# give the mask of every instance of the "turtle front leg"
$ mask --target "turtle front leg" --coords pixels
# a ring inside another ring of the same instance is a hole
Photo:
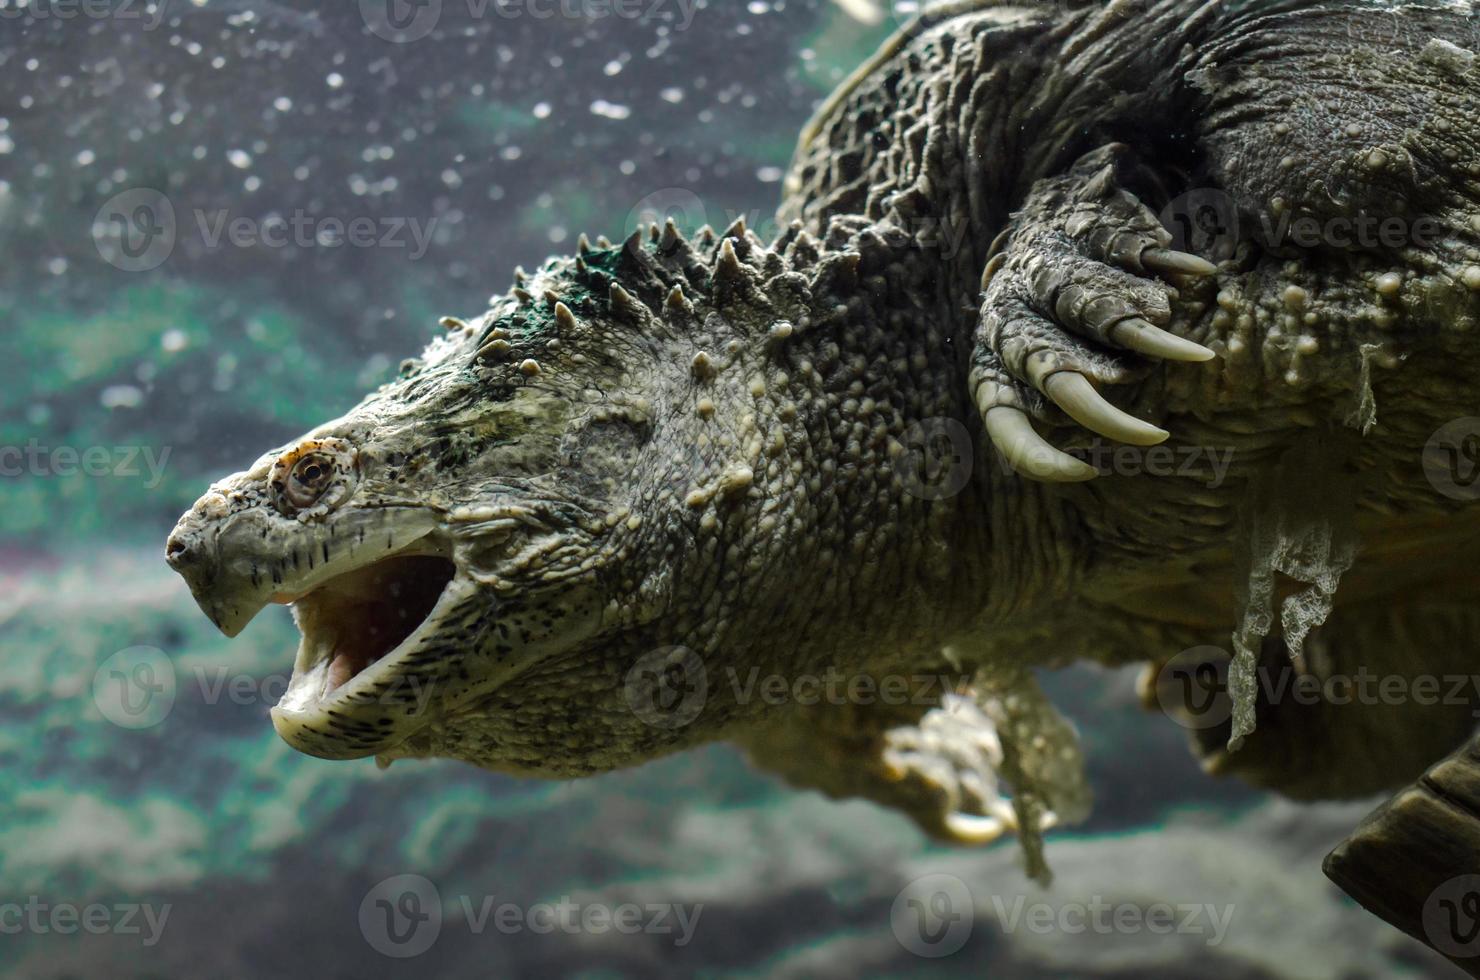
[[[1114,143],[1086,155],[1065,175],[1041,180],[994,245],[982,279],[983,295],[972,354],[971,389],[991,440],[1012,467],[1024,475],[1048,481],[1083,481],[1096,475],[1094,468],[1051,446],[1030,424],[1030,418],[1055,424],[1070,419],[1100,435],[1134,445],[1153,445],[1167,438],[1167,432],[1114,406],[1099,389],[1140,380],[1154,360],[1205,361],[1215,352],[1162,328],[1172,319],[1170,282],[1211,275],[1216,268],[1203,258],[1168,248],[1174,238],[1136,196],[1122,186],[1121,170],[1131,165],[1129,149]]]
[[[1048,874],[1042,858],[1041,833],[1050,827],[1084,818],[1089,802],[1076,733],[1042,696],[1028,673],[994,677],[979,673],[972,680],[943,671],[931,697],[922,697],[924,675],[911,676],[901,699],[882,698],[885,684],[876,685],[882,696],[872,703],[826,704],[793,707],[776,722],[741,743],[756,765],[772,770],[798,787],[816,789],[834,798],[862,797],[907,814],[932,839],[959,845],[983,845],[1016,832],[1025,846],[1029,876],[1042,879]],[[1002,794],[1003,781],[1012,785],[1012,797]]]

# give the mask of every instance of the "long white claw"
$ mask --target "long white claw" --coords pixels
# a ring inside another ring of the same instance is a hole
[[[984,421],[989,438],[1016,472],[1028,477],[1045,482],[1082,482],[1095,478],[1098,474],[1095,468],[1052,446],[1033,429],[1027,415],[1020,409],[1009,406],[996,406],[985,412]]]
[[[1175,361],[1194,362],[1203,362],[1214,359],[1217,355],[1210,349],[1187,339],[1179,337],[1140,318],[1129,318],[1116,324],[1111,330],[1109,338],[1112,343],[1151,356]]]
[[[1149,248],[1141,252],[1140,259],[1143,266],[1157,272],[1203,276],[1213,275],[1216,271],[1216,265],[1194,254],[1164,248]]]
[[[954,841],[964,844],[986,844],[996,840],[1009,830],[1002,820],[995,817],[951,812],[944,817],[945,828]]]
[[[1073,419],[1092,431],[1128,444],[1140,446],[1156,445],[1168,438],[1169,432],[1128,414],[1109,403],[1081,373],[1064,370],[1051,375],[1044,381],[1044,393]]]

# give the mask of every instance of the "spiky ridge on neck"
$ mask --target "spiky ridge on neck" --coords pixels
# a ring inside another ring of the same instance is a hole
[[[849,218],[833,219],[824,239],[818,239],[797,222],[769,246],[740,220],[718,235],[708,225],[688,240],[671,221],[641,229],[618,246],[602,238],[594,245],[582,234],[576,256],[549,259],[534,276],[518,269],[507,296],[495,302],[488,315],[473,325],[449,318],[448,325],[473,337],[478,364],[522,363],[543,347],[560,350],[562,336],[576,331],[578,317],[599,317],[631,328],[633,335],[652,341],[690,338],[720,317],[740,336],[757,330],[780,341],[803,333],[837,331],[853,320],[885,320],[890,312],[917,311],[936,302],[933,286],[909,236],[900,229]]]
[[[840,534],[845,548],[828,574],[853,574],[876,550],[889,549],[894,575],[929,561],[931,580],[948,572],[973,549],[948,549],[945,541],[981,527],[960,528],[960,514],[979,509],[975,487],[964,487],[946,498],[915,495],[900,487],[899,453],[918,452],[919,425],[973,418],[957,357],[971,317],[953,311],[937,281],[939,264],[899,227],[839,216],[820,238],[796,224],[769,245],[739,222],[719,234],[706,228],[687,239],[672,222],[644,229],[620,244],[582,239],[576,255],[550,259],[534,275],[518,272],[513,286],[480,321],[464,326],[461,348],[493,397],[524,382],[533,371],[544,385],[600,378],[603,392],[631,404],[651,400],[714,422],[687,433],[704,443],[706,432],[760,454],[748,462],[769,498],[799,492],[818,508],[817,540]],[[847,602],[873,602],[879,594],[860,588]],[[957,577],[949,589],[969,588],[970,575]],[[888,532],[873,537],[859,529],[870,524]],[[986,589],[973,589],[974,608]],[[696,503],[708,492],[697,486]]]

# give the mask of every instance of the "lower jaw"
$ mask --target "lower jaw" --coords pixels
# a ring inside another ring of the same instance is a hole
[[[271,719],[277,734],[295,750],[304,754],[328,760],[354,760],[376,755],[386,750],[404,737],[400,732],[374,736],[360,735],[332,719],[325,720],[316,714],[288,711],[276,706],[271,711]]]
[[[289,686],[271,715],[275,729],[294,749],[323,758],[359,758],[372,755],[408,737],[408,730],[428,708],[428,691],[408,702],[400,686],[397,661],[423,641],[457,587],[453,562],[438,557],[404,556],[387,559],[337,578],[294,603],[294,613],[303,634]]]

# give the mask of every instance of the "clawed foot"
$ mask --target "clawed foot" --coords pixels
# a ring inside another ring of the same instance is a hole
[[[883,775],[896,784],[901,796],[917,802],[908,810],[932,837],[956,844],[982,845],[1019,830],[1018,818],[1011,801],[1000,793],[998,775],[1004,761],[1003,747],[994,723],[974,699],[953,693],[944,697],[940,706],[925,713],[916,724],[884,732]],[[1058,821],[1050,811],[1040,815],[1039,830],[1047,830]]]
[[[1077,822],[1087,816],[1090,801],[1076,732],[1041,692],[1030,673],[1014,669],[989,673],[979,668],[969,675],[956,677],[934,704],[809,706],[777,718],[774,723],[750,734],[744,742],[752,761],[787,778],[793,784],[817,789],[835,797],[864,797],[905,814],[931,836],[945,843],[979,846],[1015,833],[1024,851],[1027,873],[1042,881],[1048,874],[1043,858],[1043,832],[1050,827]]]
[[[1214,274],[1215,266],[1200,257],[1168,248],[1173,238],[1152,213],[1117,181],[1117,164],[1128,150],[1112,144],[1086,156],[1065,176],[1041,181],[995,245],[983,276],[983,301],[977,327],[971,386],[989,436],[1011,466],[1025,476],[1052,481],[1083,481],[1098,475],[1093,467],[1053,447],[1035,431],[1029,420],[1060,421],[1054,409],[1093,432],[1131,445],[1155,445],[1169,433],[1112,405],[1096,387],[1135,381],[1148,367],[1140,358],[1193,362],[1212,360],[1214,351],[1165,330],[1176,292],[1169,282]]]

